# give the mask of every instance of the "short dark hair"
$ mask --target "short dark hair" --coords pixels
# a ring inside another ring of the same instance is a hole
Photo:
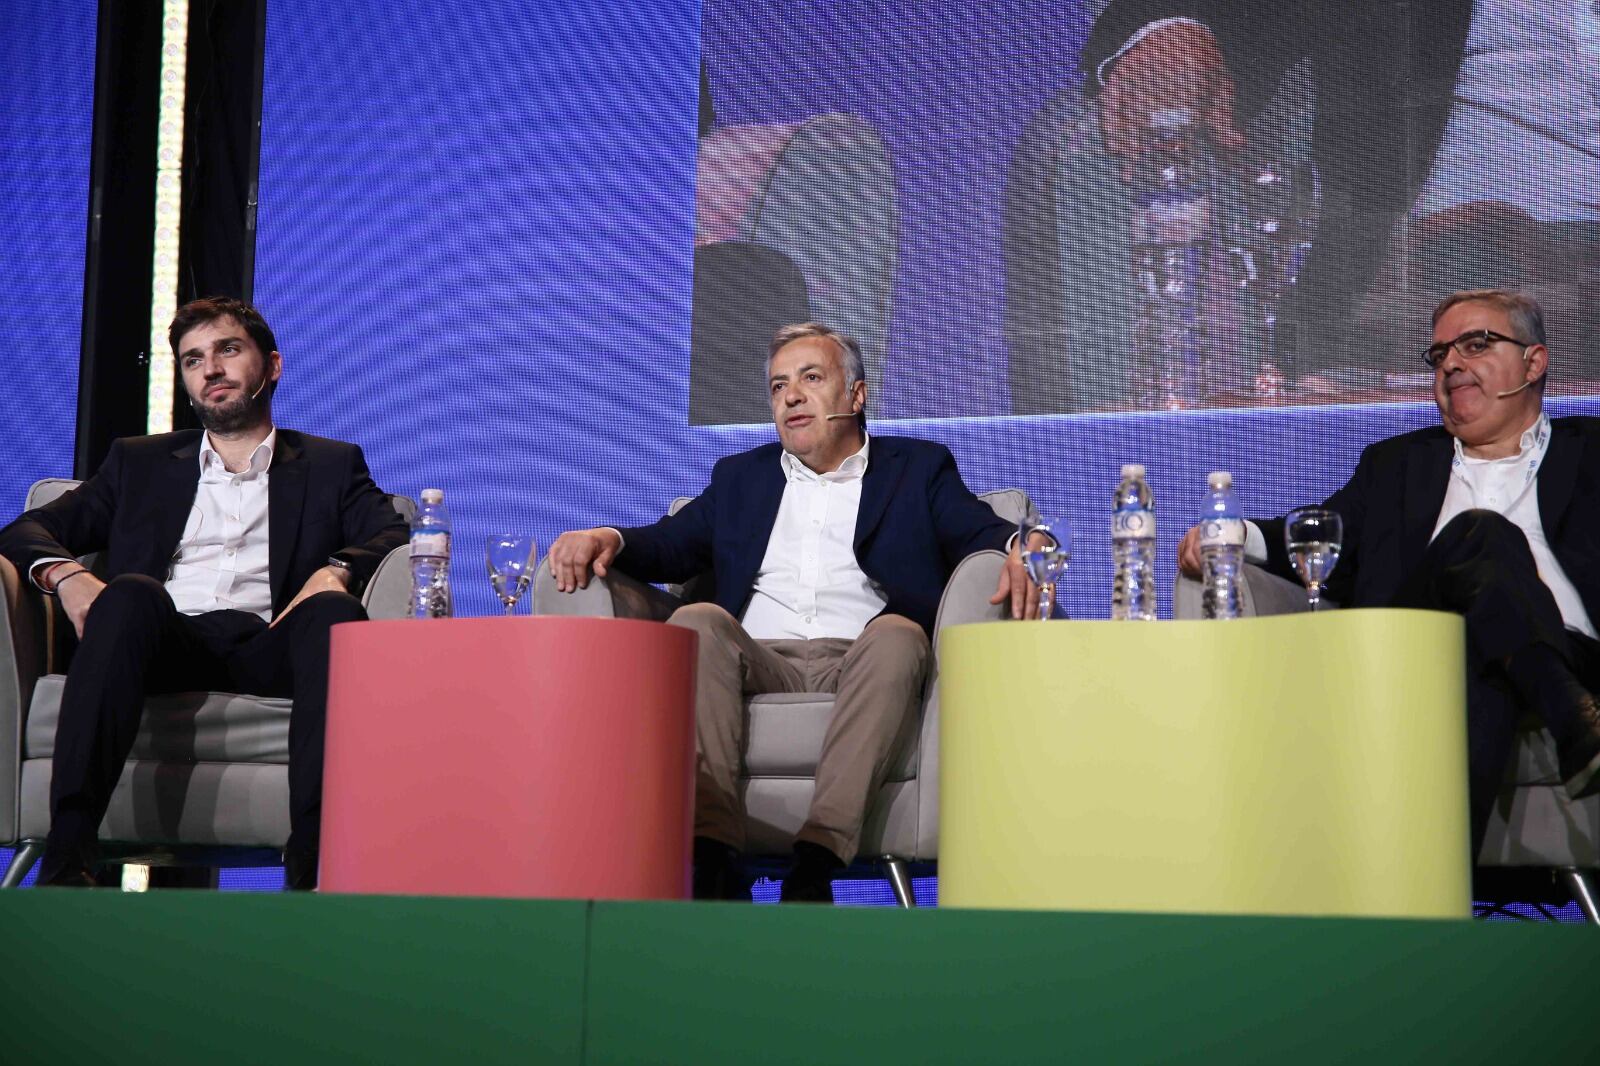
[[[179,344],[182,337],[195,328],[224,317],[233,317],[241,324],[250,338],[261,351],[264,358],[278,350],[274,334],[258,310],[236,298],[224,296],[214,296],[193,301],[180,307],[175,314],[169,330],[169,342],[175,356],[180,355]]]

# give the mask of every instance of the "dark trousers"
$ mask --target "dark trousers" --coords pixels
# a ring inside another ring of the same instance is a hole
[[[93,603],[68,672],[56,739],[51,790],[51,826],[46,853],[64,856],[91,848],[139,729],[145,695],[181,691],[216,690],[293,698],[289,740],[290,849],[313,849],[318,847],[330,626],[367,617],[358,599],[345,593],[324,592],[304,600],[274,628],[250,612],[227,610],[192,616],[179,613],[161,582],[141,575],[123,575],[112,580]]]
[[[1507,665],[1536,646],[1547,648],[1567,664],[1578,684],[1592,692],[1600,688],[1600,642],[1565,628],[1555,598],[1539,576],[1529,544],[1521,529],[1498,513],[1472,509],[1450,520],[1428,547],[1420,567],[1409,577],[1393,606],[1448,610],[1462,615],[1466,623],[1468,682],[1468,759],[1473,855],[1481,848],[1494,801],[1504,781],[1520,718],[1525,714],[1537,715],[1560,747],[1580,741],[1589,724],[1576,718],[1572,704],[1561,700],[1540,700],[1514,683]]]

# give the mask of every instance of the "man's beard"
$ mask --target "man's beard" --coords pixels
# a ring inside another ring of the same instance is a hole
[[[243,391],[223,403],[212,406],[205,406],[199,403],[191,403],[202,426],[209,432],[226,434],[240,431],[267,420],[270,401],[270,390],[263,382],[255,396]]]

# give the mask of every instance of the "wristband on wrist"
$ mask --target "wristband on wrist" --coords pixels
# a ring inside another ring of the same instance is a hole
[[[50,595],[57,595],[62,584],[73,577],[92,572],[86,568],[82,568],[67,574],[60,578],[55,580],[50,591]]]
[[[354,574],[352,565],[346,560],[336,557],[330,556],[327,561],[327,566],[343,571],[346,578],[347,586],[354,583]]]

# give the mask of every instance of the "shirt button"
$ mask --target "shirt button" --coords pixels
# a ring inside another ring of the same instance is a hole
[[[804,621],[808,624],[813,624],[815,621],[815,617],[810,615],[806,615]]]
[[[229,548],[227,552],[228,557],[232,557],[236,554],[234,549]]]

